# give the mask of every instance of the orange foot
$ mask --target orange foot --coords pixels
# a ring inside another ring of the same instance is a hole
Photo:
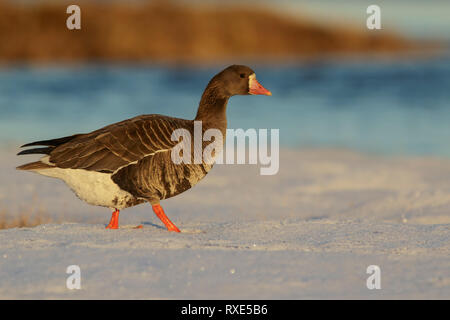
[[[108,225],[107,227],[106,225],[106,229],[118,229],[119,227],[119,213],[120,211],[116,209],[112,214],[111,220],[110,221]]]
[[[163,208],[159,205],[161,204],[156,204],[158,205],[153,205],[152,208],[154,212],[158,217],[165,225],[168,231],[180,232],[180,231],[170,220],[165,214]]]

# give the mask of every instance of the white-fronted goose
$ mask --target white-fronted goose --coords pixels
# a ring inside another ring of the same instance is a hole
[[[168,219],[160,205],[160,200],[170,198],[187,190],[193,186],[207,174],[213,165],[204,162],[197,164],[175,164],[171,158],[171,150],[179,142],[170,140],[174,129],[186,129],[194,135],[194,121],[202,121],[202,131],[212,128],[219,129],[225,137],[227,123],[226,116],[226,107],[229,98],[234,95],[260,94],[271,95],[271,93],[260,85],[256,79],[254,71],[246,66],[232,65],[213,77],[203,93],[195,120],[186,120],[160,115],[142,115],[110,125],[87,134],[78,134],[57,139],[29,143],[21,147],[45,146],[22,151],[17,155],[30,154],[46,154],[38,161],[20,166],[16,169],[32,171],[47,176],[61,179],[73,190],[80,199],[90,204],[111,208],[113,212],[110,222],[106,228],[118,229],[119,209],[127,208],[148,201],[152,206],[153,210],[169,230],[179,232],[178,228]]]

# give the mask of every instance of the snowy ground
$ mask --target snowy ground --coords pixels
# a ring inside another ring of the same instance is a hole
[[[29,173],[15,171],[13,166],[35,158],[16,158],[12,151],[0,153],[0,208],[14,213],[32,206],[45,209],[54,219],[65,223],[43,225],[33,228],[0,230],[0,298],[170,298],[238,299],[243,298],[295,299],[300,298],[433,298],[450,299],[450,160],[426,158],[392,158],[359,154],[341,150],[282,150],[279,175],[274,176],[258,176],[258,166],[219,165],[196,187],[182,195],[162,203],[168,215],[183,232],[179,234],[166,232],[147,204],[123,211],[121,215],[121,230],[104,230],[111,214],[105,209],[88,206],[77,199],[61,182]],[[81,290],[67,290],[66,285],[66,267],[77,264],[81,269]],[[366,286],[366,267],[377,264],[381,269],[381,290],[368,290]],[[135,230],[130,227],[144,223],[144,229]]]

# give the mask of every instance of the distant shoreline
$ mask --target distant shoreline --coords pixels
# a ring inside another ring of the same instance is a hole
[[[119,3],[79,3],[82,11],[82,30],[67,30],[65,22],[68,16],[66,10],[68,3],[41,3],[37,5],[18,5],[0,0],[0,64],[34,64],[92,62],[104,62],[176,64],[210,64],[228,61],[294,61],[331,56],[353,56],[362,54],[387,56],[409,54],[419,51],[428,52],[439,45],[433,43],[417,43],[384,30],[373,31],[344,26],[325,25],[304,19],[295,19],[261,8],[250,8],[243,6],[232,6],[216,7],[205,5],[190,5],[161,2],[146,2],[142,4],[126,5]]]

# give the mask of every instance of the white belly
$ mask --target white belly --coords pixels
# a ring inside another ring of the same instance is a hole
[[[136,198],[129,193],[120,189],[118,185],[113,182],[109,173],[102,173],[80,169],[72,169],[51,168],[47,169],[35,170],[38,174],[61,179],[73,190],[80,199],[92,205],[102,206],[112,208],[122,209],[131,206],[132,203],[136,204]]]

